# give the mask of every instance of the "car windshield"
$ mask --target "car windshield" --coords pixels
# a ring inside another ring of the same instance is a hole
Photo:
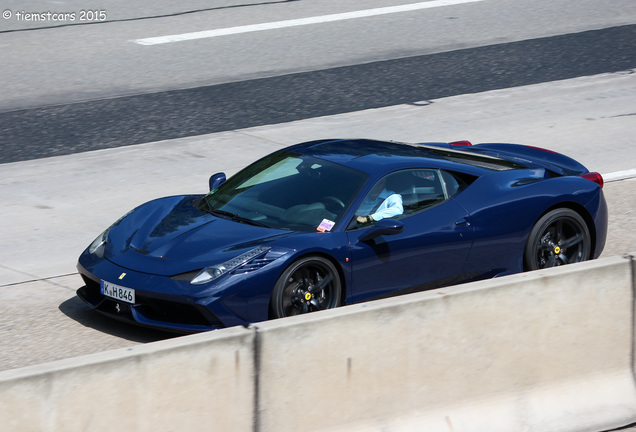
[[[310,232],[321,231],[330,231],[339,221],[366,181],[367,175],[359,171],[310,156],[296,154],[288,151],[279,151],[260,160],[242,170],[205,197],[198,206],[200,210],[241,222],[281,229]]]

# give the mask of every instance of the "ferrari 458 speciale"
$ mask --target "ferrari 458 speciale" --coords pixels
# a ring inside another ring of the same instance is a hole
[[[472,144],[468,142],[409,144],[361,139],[329,139],[298,144],[267,155],[227,179],[221,172],[210,177],[210,193],[167,197],[150,201],[129,212],[98,236],[81,255],[77,266],[85,284],[77,293],[91,308],[113,317],[141,325],[179,332],[196,332],[252,323],[407,293],[598,258],[604,247],[608,222],[607,207],[602,190],[603,178],[569,157],[545,149],[512,144]]]

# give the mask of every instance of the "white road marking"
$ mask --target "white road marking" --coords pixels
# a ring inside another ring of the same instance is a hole
[[[187,33],[139,39],[132,41],[141,45],[151,45],[171,43],[183,41],[217,37],[260,31],[285,28],[330,22],[353,19],[433,8],[447,6],[484,1],[485,0],[435,0],[431,1],[402,5],[355,11],[351,12],[327,15],[258,24]]]
[[[636,177],[636,169],[629,169],[631,170],[626,170],[614,172],[606,174],[601,174],[605,182],[609,182],[628,179]]]

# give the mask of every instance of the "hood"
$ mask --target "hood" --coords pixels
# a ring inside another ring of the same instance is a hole
[[[200,210],[192,202],[201,196],[180,196],[159,199],[142,205],[117,222],[110,230],[104,257],[120,266],[139,272],[169,276],[196,270],[211,265],[226,261],[248,250],[263,244],[270,244],[276,240],[293,234],[292,232],[255,226],[216,217]]]

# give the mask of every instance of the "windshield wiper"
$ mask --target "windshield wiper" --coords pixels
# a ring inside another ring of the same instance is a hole
[[[197,206],[200,211],[204,211],[202,204],[204,202],[207,208],[207,212],[211,212],[215,210],[212,207],[212,206],[208,200],[208,196],[204,195],[205,196],[202,196],[200,201],[199,201]]]
[[[270,228],[267,224],[244,217],[237,214],[226,211],[225,210],[213,209],[210,208],[210,214],[226,217],[236,222],[244,223],[252,225],[261,227]]]

